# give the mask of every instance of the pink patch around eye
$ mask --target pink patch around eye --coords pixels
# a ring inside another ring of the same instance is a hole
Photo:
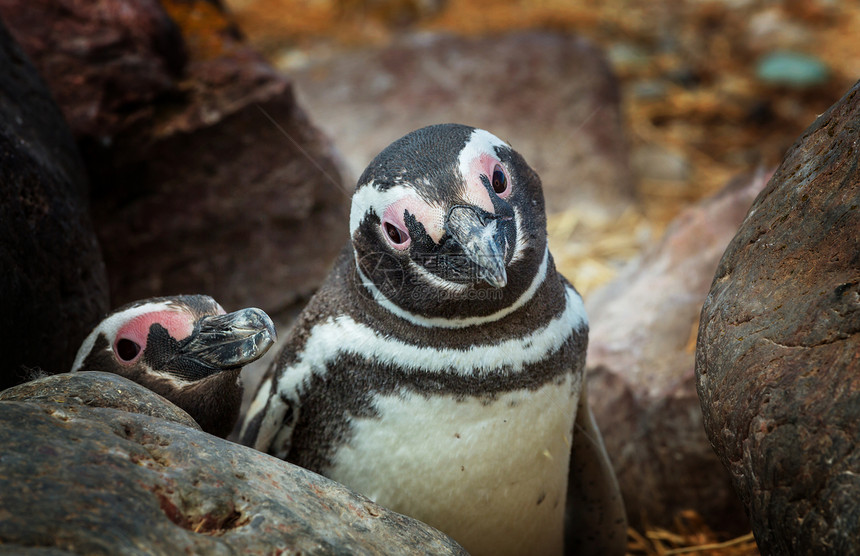
[[[423,225],[428,235],[437,243],[443,234],[443,227],[444,211],[440,208],[432,207],[419,198],[411,197],[405,197],[393,203],[386,208],[381,219],[381,227],[383,235],[388,243],[395,249],[404,250],[408,248],[412,241],[405,223],[405,212],[410,214]],[[396,240],[405,238],[405,241],[400,242]],[[390,228],[394,227],[396,231]]]
[[[135,357],[131,359],[119,358],[120,363],[127,364],[135,363],[145,349],[150,328],[153,324],[157,323],[164,327],[174,339],[181,340],[187,337],[192,333],[194,324],[190,315],[184,312],[165,310],[143,314],[133,319],[120,328],[114,340],[113,350],[117,353],[119,341],[126,340],[133,342],[139,346],[139,351]]]
[[[386,208],[381,221],[381,227],[382,233],[389,245],[398,250],[404,250],[408,248],[411,243],[411,238],[405,224],[404,213],[408,208],[406,207],[408,199],[401,199]]]
[[[481,177],[484,176],[492,185],[494,169],[498,166],[504,174],[507,185],[506,190],[499,194],[500,197],[505,198],[509,195],[511,190],[510,179],[506,169],[498,159],[487,153],[484,153],[473,159],[469,167],[469,175],[465,177],[466,181],[466,197],[468,201],[492,213],[496,212],[490,197],[490,193],[484,185]]]

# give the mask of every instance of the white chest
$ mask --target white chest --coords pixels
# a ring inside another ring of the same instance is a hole
[[[376,399],[378,418],[353,421],[354,441],[337,452],[332,466],[326,474],[395,511],[415,517],[449,534],[472,554],[562,554],[563,524],[571,436],[580,389],[581,376],[567,375],[556,384],[504,394],[488,402],[472,399],[457,401],[447,396],[427,397],[418,394],[394,395]]]

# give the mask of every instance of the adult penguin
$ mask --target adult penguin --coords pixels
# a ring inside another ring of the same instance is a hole
[[[449,534],[473,554],[561,554],[564,548],[576,554],[624,554],[627,524],[617,484],[587,402],[584,373],[588,326],[581,297],[555,269],[547,244],[544,202],[539,177],[509,145],[486,131],[450,123],[422,128],[394,142],[376,157],[362,175],[352,198],[350,240],[326,281],[298,319],[279,358],[263,379],[243,426],[242,442],[337,480],[393,510],[415,517]]]

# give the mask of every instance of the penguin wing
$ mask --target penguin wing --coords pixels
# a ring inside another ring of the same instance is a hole
[[[259,385],[254,399],[245,415],[239,438],[239,443],[286,460],[289,453],[292,433],[298,409],[297,405],[298,400],[287,399],[278,389],[279,365],[276,361],[268,370]]]
[[[565,518],[565,554],[588,555],[623,555],[626,551],[627,527],[626,513],[618,484],[601,435],[597,427],[588,403],[586,381],[583,381],[574,428],[568,481],[567,504]]]
[[[253,401],[247,411],[239,437],[240,443],[287,461],[294,443],[293,434],[298,423],[307,384],[315,369],[323,369],[334,345],[338,344],[340,338],[329,336],[323,329],[320,340],[312,349],[308,347],[309,338],[315,335],[318,326],[330,322],[350,310],[355,300],[349,293],[355,279],[352,267],[354,256],[351,244],[347,244],[336,261],[333,269],[298,317],[284,340],[280,353],[266,373],[258,387]]]

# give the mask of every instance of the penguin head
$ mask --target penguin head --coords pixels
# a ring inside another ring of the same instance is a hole
[[[276,336],[272,321],[262,310],[250,308],[228,313],[211,297],[200,295],[184,295],[143,300],[123,306],[103,319],[82,343],[72,367],[72,371],[102,371],[115,373],[138,383],[163,396],[190,414],[205,431],[223,437],[230,432],[237,418],[241,402],[242,390],[239,374],[243,366],[261,357],[274,343]]]
[[[372,161],[359,180],[351,204],[350,229],[359,283],[377,299],[424,317],[452,318],[457,315],[484,316],[509,306],[533,284],[546,252],[546,218],[540,179],[519,154],[499,138],[486,131],[458,124],[444,124],[421,128],[392,143]]]

